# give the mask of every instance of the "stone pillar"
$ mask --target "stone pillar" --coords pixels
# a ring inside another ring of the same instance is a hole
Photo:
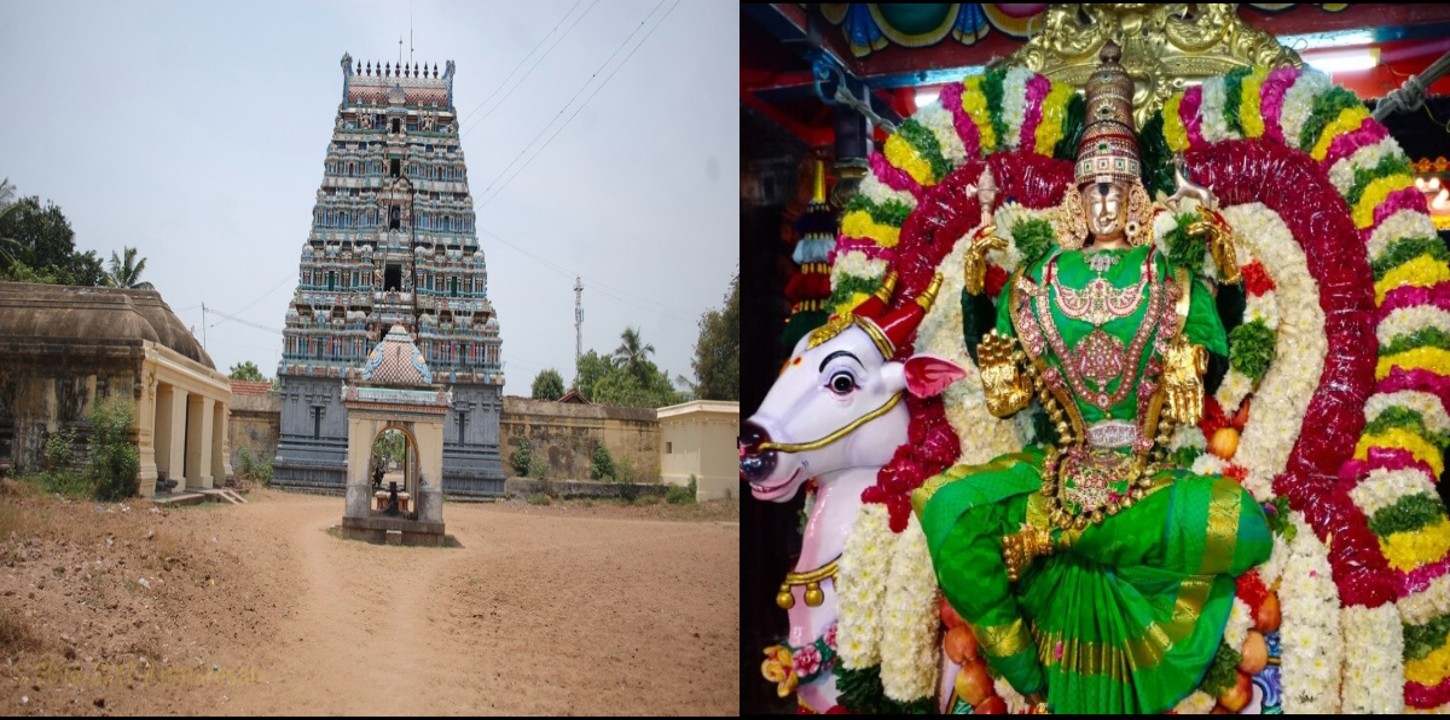
[[[224,403],[213,401],[214,405],[212,416],[212,436],[211,449],[212,453],[211,472],[214,484],[224,484],[226,480],[231,474],[228,464],[229,455],[226,443],[227,437],[228,409]]]
[[[214,461],[214,452],[221,449],[213,444],[216,440],[214,421],[217,403],[214,398],[202,397],[200,405],[200,421],[198,430],[193,440],[200,448],[198,464],[200,487],[210,490],[214,485],[214,476],[212,472]]]
[[[152,435],[154,446],[154,462],[157,475],[165,474],[169,478],[176,478],[176,472],[172,470],[170,451],[172,436],[174,388],[170,384],[158,383],[155,394],[154,403],[155,408]]]
[[[204,437],[204,399],[200,396],[188,393],[186,400],[186,421],[184,429],[186,440],[184,456],[186,484],[188,488],[205,487],[203,483],[204,469],[203,460],[204,444],[210,440],[209,436]]]
[[[186,478],[190,475],[185,466],[185,457],[187,430],[187,411],[189,394],[181,389],[172,387],[171,395],[168,458],[168,477],[178,481],[176,489],[181,490],[187,486]]]
[[[442,523],[442,492],[439,486],[431,482],[425,477],[420,477],[419,482],[419,490],[416,496],[416,509],[418,513],[418,519],[423,522]]]

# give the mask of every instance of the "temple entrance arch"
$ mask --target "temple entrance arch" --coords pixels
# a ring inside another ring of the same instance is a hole
[[[348,373],[355,385],[342,384],[342,401],[347,410],[348,438],[344,535],[367,540],[436,545],[443,543],[442,496],[443,423],[451,406],[451,395],[432,383],[432,374],[404,328],[395,324],[371,354],[362,368]],[[395,491],[385,479],[376,490],[374,484],[378,468],[373,459],[381,441],[392,432],[402,436],[402,480]]]

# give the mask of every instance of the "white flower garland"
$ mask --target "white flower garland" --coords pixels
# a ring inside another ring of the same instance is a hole
[[[1217,699],[1200,690],[1195,690],[1174,708],[1175,714],[1188,715],[1209,714],[1217,704]]]
[[[879,206],[893,200],[899,201],[914,210],[918,204],[916,197],[909,192],[894,189],[879,180],[874,173],[867,173],[859,186],[858,192],[865,195],[873,203]]]
[[[884,259],[871,259],[858,249],[843,253],[838,253],[835,261],[831,268],[831,288],[841,287],[846,278],[858,278],[878,282],[884,278],[889,263]],[[831,311],[839,313],[851,309],[849,306],[832,308]]]
[[[1202,83],[1202,96],[1199,113],[1202,119],[1201,132],[1205,141],[1210,143],[1230,139],[1238,139],[1241,135],[1229,127],[1224,109],[1226,101],[1226,83],[1222,77],[1216,77]]]
[[[1223,642],[1236,651],[1241,652],[1247,637],[1248,631],[1254,627],[1253,611],[1243,599],[1236,596],[1233,599],[1230,614],[1225,627],[1223,638]]]
[[[1265,324],[1269,330],[1277,330],[1280,323],[1277,292],[1272,290],[1259,295],[1250,295],[1246,297],[1244,322],[1258,320]]]
[[[1230,367],[1215,394],[1215,398],[1226,414],[1232,417],[1248,394],[1254,390],[1254,385],[1252,379],[1236,369]]]
[[[1439,616],[1450,614],[1450,575],[1443,575],[1431,582],[1423,591],[1406,597],[1399,600],[1397,607],[1404,622],[1408,624],[1421,625]]]
[[[899,702],[908,702],[933,695],[940,666],[940,649],[937,583],[925,537],[914,514],[909,517],[907,528],[896,538],[887,588],[881,640],[882,658],[880,675],[886,696]]]
[[[1012,422],[999,419],[987,412],[978,369],[967,352],[962,337],[962,308],[958,301],[964,282],[960,269],[971,239],[969,235],[957,241],[953,249],[939,264],[943,279],[937,301],[926,314],[918,328],[914,352],[931,354],[949,360],[965,370],[967,375],[945,388],[943,400],[947,420],[960,439],[962,454],[958,462],[981,463],[1002,454],[1015,451],[1023,445],[1023,439]]]
[[[881,661],[881,621],[878,610],[884,599],[893,545],[893,534],[890,529],[887,508],[880,504],[863,504],[847,537],[841,557],[836,581],[838,653],[844,668],[858,670],[878,665]]]
[[[953,117],[938,101],[920,110],[913,118],[924,127],[930,130],[937,140],[943,157],[953,168],[960,167],[966,157],[966,151],[963,143],[956,130]]]
[[[1338,160],[1329,170],[1329,179],[1341,196],[1347,195],[1352,189],[1355,183],[1355,169],[1373,169],[1386,156],[1404,152],[1393,137],[1387,136],[1379,142],[1361,147],[1348,157]]]
[[[1021,143],[1021,130],[1025,121],[1026,107],[1026,83],[1035,73],[1021,66],[1014,66],[1007,71],[1003,84],[1002,109],[1002,118],[1006,126],[1005,137],[998,139],[1000,149],[1017,150]]]
[[[1002,698],[1006,704],[1008,714],[1024,714],[1028,709],[1028,705],[1024,696],[1017,692],[1005,678],[996,678],[993,683],[996,694]]]
[[[1285,567],[1291,554],[1288,544],[1280,534],[1273,534],[1273,546],[1269,560],[1255,568],[1262,582],[1267,588],[1274,589],[1282,576]]]
[[[1397,240],[1408,237],[1435,237],[1437,231],[1431,218],[1425,213],[1410,209],[1405,209],[1396,212],[1388,217],[1373,230],[1367,245],[1368,256],[1374,258],[1381,255]]]
[[[1305,70],[1295,81],[1284,96],[1280,119],[1280,124],[1286,143],[1295,148],[1300,148],[1300,134],[1304,124],[1308,120],[1313,108],[1312,104],[1314,97],[1330,88],[1332,83],[1327,75],[1314,70]],[[1301,148],[1307,153],[1310,147]],[[1311,145],[1316,139],[1311,139]]]
[[[1196,458],[1190,466],[1190,470],[1197,475],[1222,475],[1227,466],[1226,461],[1211,453],[1204,453]]]
[[[1360,606],[1344,607],[1340,613],[1344,647],[1353,649],[1354,656],[1351,662],[1346,662],[1343,672],[1342,711],[1346,713],[1365,714],[1402,713],[1405,708],[1403,692],[1404,665],[1403,658],[1403,627],[1396,609],[1389,603],[1373,609]]]
[[[1370,516],[1382,509],[1393,506],[1402,498],[1414,495],[1427,494],[1434,498],[1436,491],[1434,481],[1422,471],[1414,468],[1406,468],[1395,470],[1378,468],[1370,471],[1366,478],[1350,490],[1350,496],[1355,504],[1366,516]]]
[[[1340,630],[1339,601],[1325,547],[1296,510],[1291,516],[1296,532],[1278,589],[1282,612],[1281,639],[1282,706],[1285,713],[1336,713],[1340,705],[1340,678],[1344,647]]]
[[[1398,308],[1390,313],[1376,328],[1377,339],[1382,347],[1387,345],[1397,337],[1410,334],[1418,330],[1431,327],[1450,332],[1450,312],[1433,306],[1423,305]]]
[[[1293,361],[1272,363],[1256,392],[1253,411],[1240,439],[1234,461],[1248,471],[1243,486],[1259,499],[1273,498],[1272,480],[1286,465],[1310,401],[1317,388],[1327,350],[1323,314],[1317,284],[1308,271],[1304,253],[1280,217],[1259,202],[1225,208],[1222,214],[1246,241],[1246,249],[1274,274],[1279,318],[1275,356]]]
[[[1041,219],[1050,221],[1053,212],[1052,208],[1037,210],[1025,207],[1012,201],[999,206],[993,215],[993,223],[996,227],[996,234],[1008,242],[1005,249],[990,251],[987,256],[988,261],[1010,274],[1016,271],[1023,258],[1012,231],[1018,223],[1027,220]]]

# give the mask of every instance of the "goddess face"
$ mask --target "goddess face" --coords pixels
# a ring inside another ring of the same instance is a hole
[[[1083,190],[1088,229],[1097,242],[1118,240],[1123,239],[1128,216],[1129,189],[1125,183],[1114,182],[1112,183],[1098,183],[1087,187]]]

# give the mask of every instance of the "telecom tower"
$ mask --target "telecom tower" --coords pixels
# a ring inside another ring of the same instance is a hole
[[[576,275],[576,284],[574,288],[576,295],[576,309],[575,313],[576,335],[576,364],[582,353],[582,279]]]

